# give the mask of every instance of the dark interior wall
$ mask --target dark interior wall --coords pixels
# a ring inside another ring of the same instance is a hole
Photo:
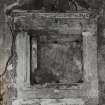
[[[105,104],[105,18],[104,14],[102,18],[101,16],[98,21],[98,68],[99,78],[99,82],[100,86],[99,84],[100,99],[100,103],[103,105]]]
[[[6,62],[8,58],[10,55],[11,39],[11,35],[6,22],[6,16],[4,14],[3,9],[5,6],[10,4],[16,1],[17,0],[0,0],[0,73],[2,73],[5,68]],[[98,30],[98,68],[99,72],[100,84],[101,88],[100,86],[101,96],[102,94],[101,101],[102,105],[105,104],[105,16],[104,16],[100,18],[98,22],[99,27]],[[86,0],[91,6],[93,8],[104,8],[104,3],[101,3],[105,0]]]

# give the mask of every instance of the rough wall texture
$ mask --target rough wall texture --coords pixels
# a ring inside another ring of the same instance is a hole
[[[101,97],[100,98],[100,102],[101,104],[105,104],[105,74],[104,76],[105,72],[105,21],[104,17],[100,17],[98,23],[98,66],[99,74],[99,78],[100,82],[99,80],[100,88],[100,93]]]
[[[11,37],[12,39],[9,28],[8,27],[6,22],[6,18],[4,14],[4,10],[5,6],[10,4],[14,2],[16,0],[0,0],[0,75],[4,72],[6,65],[8,59],[11,53],[11,49],[10,51],[11,45]],[[1,101],[0,99],[0,105],[6,105],[7,96],[8,92],[8,88],[7,85],[8,83],[6,79],[0,77],[0,87],[1,87],[0,91],[1,95],[0,93],[0,97]],[[2,100],[3,98],[3,102]]]
[[[98,22],[98,27],[99,25],[98,32],[98,65],[99,75],[100,83],[99,81],[100,85],[100,96],[101,94],[100,101],[100,105],[104,105],[105,103],[105,19],[102,17],[101,16]],[[1,12],[0,19],[0,73],[2,73],[5,68],[6,62],[10,55],[11,39],[10,31],[9,30],[6,23],[5,22],[3,11],[0,11]],[[0,0],[0,8],[3,8],[3,4],[10,4],[15,0]],[[13,66],[11,64],[9,67],[10,73],[9,71],[10,75],[14,75],[15,75],[13,71],[11,70],[13,70]],[[16,95],[13,95],[13,96],[17,95],[15,93],[16,93],[15,88],[14,88],[10,86],[9,91],[11,97],[11,90],[12,92],[15,91],[14,93]],[[94,1],[95,0],[92,0],[93,4],[95,4]],[[10,78],[8,80],[14,81]],[[103,0],[99,0],[97,1],[101,1]],[[10,77],[12,76],[8,76]],[[5,83],[7,83],[6,81]],[[97,4],[98,6],[98,3]]]

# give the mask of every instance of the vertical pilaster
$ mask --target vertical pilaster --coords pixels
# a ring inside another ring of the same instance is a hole
[[[24,88],[25,87],[27,86],[25,85],[29,86],[30,82],[30,36],[27,35],[27,32],[22,32],[18,33],[16,40],[16,50],[18,59],[17,62],[17,70],[16,68],[17,72],[17,83],[18,97],[21,97],[22,93],[21,95],[21,92]]]
[[[82,33],[83,37],[83,51],[84,49],[83,53],[85,54],[83,54],[84,58],[83,56],[84,60],[84,78],[85,82],[91,84],[89,85],[90,87],[88,91],[87,89],[87,94],[89,98],[93,98],[98,96],[98,77],[97,73],[98,75],[97,68],[97,36],[92,34],[91,32],[84,32]]]

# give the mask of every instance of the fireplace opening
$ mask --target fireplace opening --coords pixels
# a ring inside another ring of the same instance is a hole
[[[83,58],[82,35],[49,35],[43,34],[39,36],[35,36],[31,37],[31,72],[30,76],[31,82],[32,85],[36,85],[53,84],[75,84],[82,83],[83,81]]]

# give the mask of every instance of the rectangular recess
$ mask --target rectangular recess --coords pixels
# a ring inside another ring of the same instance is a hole
[[[82,83],[83,81],[83,46],[82,35],[78,34],[78,35],[57,35],[52,34],[46,35],[47,34],[42,34],[41,36],[37,35],[33,37],[31,37],[31,73],[31,84],[34,85],[43,85],[47,84],[46,87],[49,86],[54,86],[59,85],[57,86],[65,85],[69,85],[71,86],[75,84],[78,85],[78,83]]]

